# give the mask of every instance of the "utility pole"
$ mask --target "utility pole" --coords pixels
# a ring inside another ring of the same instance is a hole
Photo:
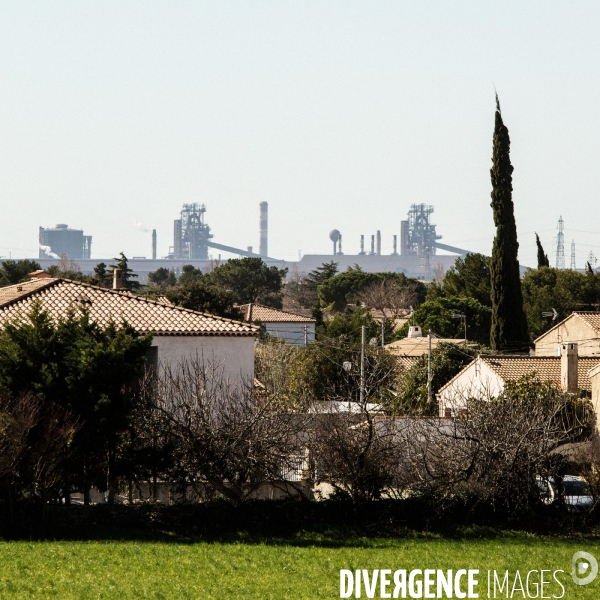
[[[384,347],[384,328],[385,318],[386,317],[382,318],[381,327],[381,344],[382,350]]]
[[[361,328],[361,362],[360,385],[360,399],[361,409],[364,409],[365,383],[364,378],[365,348],[365,337],[366,333],[364,324]]]
[[[432,367],[431,338],[431,330],[428,330],[428,378],[427,382],[428,400],[432,404],[432,391],[431,387],[432,373]]]
[[[304,346],[307,346],[308,340],[308,334],[307,325],[304,325]]]

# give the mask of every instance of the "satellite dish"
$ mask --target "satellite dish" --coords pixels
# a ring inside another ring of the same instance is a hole
[[[376,337],[374,337],[370,339],[369,344],[372,345],[377,345],[378,341]]]
[[[343,369],[347,372],[350,372],[352,368],[352,362],[348,361],[344,361],[342,365]]]

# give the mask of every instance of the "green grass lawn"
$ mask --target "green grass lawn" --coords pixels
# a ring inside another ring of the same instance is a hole
[[[339,541],[311,536],[281,542],[265,543],[242,541],[229,543],[148,541],[32,542],[0,542],[0,598],[215,598],[298,599],[339,598],[339,569],[455,569],[479,568],[479,598],[487,598],[487,569],[512,572],[519,570],[522,575],[533,569],[562,569],[566,572],[559,575],[565,587],[564,598],[598,598],[600,594],[600,577],[587,586],[574,586],[570,573],[571,557],[575,551],[586,550],[600,559],[600,540],[549,539],[519,534],[503,534],[497,537],[450,539],[431,537],[400,539],[358,539]],[[561,595],[561,589],[555,584],[546,595]],[[512,598],[523,598],[522,592],[516,592]]]

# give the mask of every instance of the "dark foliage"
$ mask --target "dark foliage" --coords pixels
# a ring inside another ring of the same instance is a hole
[[[182,285],[166,289],[164,293],[167,298],[175,305],[192,310],[209,313],[214,315],[232,319],[240,320],[242,317],[240,310],[234,306],[236,303],[236,297],[233,292],[221,288],[211,284],[212,280],[207,277],[203,277]]]
[[[270,267],[259,258],[243,258],[230,260],[224,264],[215,268],[208,276],[212,284],[224,290],[231,291],[238,304],[258,303],[277,308],[282,308],[282,291],[283,279],[286,275],[287,269],[281,270],[274,266]]]
[[[0,287],[4,286],[13,285],[30,279],[29,273],[40,269],[40,265],[36,261],[24,259],[25,260],[3,260],[0,266]]]
[[[110,266],[107,272],[108,278],[112,282],[114,275],[114,269],[121,269],[123,285],[126,289],[135,290],[140,289],[140,283],[137,281],[138,275],[134,273],[133,269],[128,267],[128,260],[122,251],[119,256],[112,259],[117,263]]]
[[[523,308],[523,299],[520,280],[517,234],[512,197],[512,179],[513,167],[510,161],[510,140],[508,130],[503,122],[499,102],[496,95],[497,109],[495,115],[495,125],[493,141],[493,165],[491,171],[492,190],[491,195],[496,235],[494,239],[490,268],[492,311],[492,320],[490,336],[490,343],[493,350],[508,351],[522,351],[528,348],[529,342],[526,317]]]
[[[538,234],[536,232],[537,259],[538,270],[543,267],[550,267],[549,259],[547,254],[545,253]]]

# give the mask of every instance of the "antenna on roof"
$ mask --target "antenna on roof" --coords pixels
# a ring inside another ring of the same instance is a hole
[[[554,321],[558,318],[558,314],[555,308],[552,308],[552,312],[542,312],[542,317],[547,318],[552,318],[552,321]]]

